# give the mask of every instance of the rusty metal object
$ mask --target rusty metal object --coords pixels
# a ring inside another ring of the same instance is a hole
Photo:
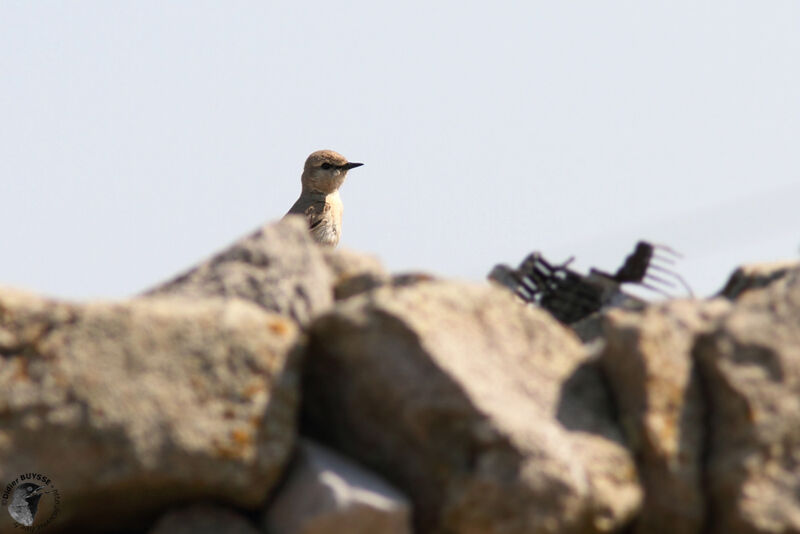
[[[528,255],[516,270],[504,265],[496,265],[489,275],[490,279],[508,288],[524,301],[536,304],[550,311],[560,322],[571,325],[606,307],[613,306],[636,307],[644,305],[644,300],[622,291],[622,284],[632,283],[664,296],[671,297],[676,290],[682,289],[692,296],[691,289],[681,276],[671,268],[680,255],[669,247],[640,241],[614,275],[593,268],[587,276],[568,268],[574,257],[560,264],[550,263],[539,251]]]

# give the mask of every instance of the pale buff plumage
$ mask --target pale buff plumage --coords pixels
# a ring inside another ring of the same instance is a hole
[[[299,197],[287,214],[297,214],[304,215],[308,222],[311,233],[315,240],[321,244],[334,247],[338,244],[341,236],[342,222],[342,204],[338,189],[341,187],[349,170],[362,165],[362,163],[351,163],[343,156],[331,150],[321,150],[313,153],[307,158],[301,178],[302,189]]]

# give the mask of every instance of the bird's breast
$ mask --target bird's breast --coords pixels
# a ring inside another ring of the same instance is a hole
[[[311,230],[314,238],[319,244],[330,246],[335,246],[339,243],[340,235],[339,230],[336,225],[326,220],[326,223],[320,224]]]

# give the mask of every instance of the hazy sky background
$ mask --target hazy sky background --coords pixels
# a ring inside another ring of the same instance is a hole
[[[0,282],[66,298],[129,296],[198,262],[264,222],[281,217],[297,198],[303,159],[315,149],[330,148],[366,165],[351,172],[342,192],[345,209],[343,246],[376,254],[393,270],[423,270],[479,281],[498,261],[515,265],[534,249],[557,261],[575,254],[578,268],[616,269],[639,237],[667,244],[686,255],[678,269],[700,295],[717,290],[738,263],[800,257],[800,1],[764,2],[299,2],[103,1],[1,1],[0,14]]]

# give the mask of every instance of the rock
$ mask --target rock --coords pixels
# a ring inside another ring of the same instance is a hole
[[[421,281],[409,286],[387,286],[336,304],[333,310],[314,321],[310,327],[304,374],[304,429],[381,473],[412,498],[418,531],[496,534],[543,532],[612,532],[632,518],[642,501],[634,464],[607,409],[607,394],[577,338],[544,311],[527,307],[505,290],[482,285]]]
[[[34,471],[50,478],[62,499],[58,523],[98,527],[106,524],[115,527],[134,519],[141,521],[174,502],[207,498],[247,507],[259,507],[278,478],[293,446],[299,380],[295,344],[299,330],[292,321],[240,300],[156,298],[113,303],[73,304],[58,302],[11,290],[0,290],[0,479],[4,486],[20,475]],[[9,514],[1,513],[0,533],[11,529]]]
[[[336,300],[342,300],[350,297],[376,288],[389,282],[391,277],[377,258],[346,249],[341,249],[324,248],[323,252],[326,264],[331,271],[334,282],[334,296]]]
[[[162,516],[154,527],[147,534],[260,534],[259,530],[252,525],[245,517],[230,509],[212,505],[196,505],[168,512]]]
[[[604,315],[605,349],[602,355],[602,363],[615,397],[620,419],[636,458],[645,493],[644,507],[636,523],[636,532],[643,534],[675,533],[690,534],[700,532],[704,526],[706,506],[702,483],[705,430],[705,407],[692,356],[692,350],[698,336],[713,329],[731,307],[723,298],[711,301],[678,300],[650,306],[640,312],[612,308]]]
[[[392,285],[396,287],[413,285],[422,282],[430,281],[434,279],[432,275],[420,272],[411,272],[392,275],[386,270],[377,258],[345,249],[337,249],[325,248],[323,251],[326,263],[332,272],[334,283],[333,291],[335,300],[344,300],[353,296],[370,291],[386,285]]]
[[[434,276],[428,273],[420,272],[407,272],[393,275],[391,279],[391,284],[395,287],[406,287],[425,282],[428,282],[436,280]]]
[[[764,289],[750,291],[740,296],[733,310],[713,332],[699,339],[696,350],[704,385],[711,403],[711,417],[706,485],[711,502],[713,532],[730,534],[747,533],[800,533],[800,387],[800,270],[793,270]]]
[[[584,344],[592,344],[596,343],[601,346],[603,345],[602,339],[603,331],[603,312],[595,312],[588,316],[577,321],[569,326]]]
[[[307,323],[313,316],[330,307],[333,301],[331,289],[333,282],[329,269],[326,265],[322,249],[311,238],[305,220],[300,216],[294,216],[264,226],[188,272],[146,293],[145,296],[176,295],[193,298],[214,296],[219,297],[237,297],[253,302],[266,310],[290,317],[302,324]]]
[[[718,296],[722,296],[735,301],[741,295],[747,291],[765,287],[785,276],[789,271],[796,270],[800,270],[800,262],[793,260],[767,263],[761,263],[741,266],[731,275],[724,288],[719,292]]]
[[[299,445],[298,455],[285,483],[265,515],[264,526],[269,534],[338,534],[344,532],[351,534],[411,534],[410,506],[406,498],[382,479],[332,451],[308,440],[302,440]]]

